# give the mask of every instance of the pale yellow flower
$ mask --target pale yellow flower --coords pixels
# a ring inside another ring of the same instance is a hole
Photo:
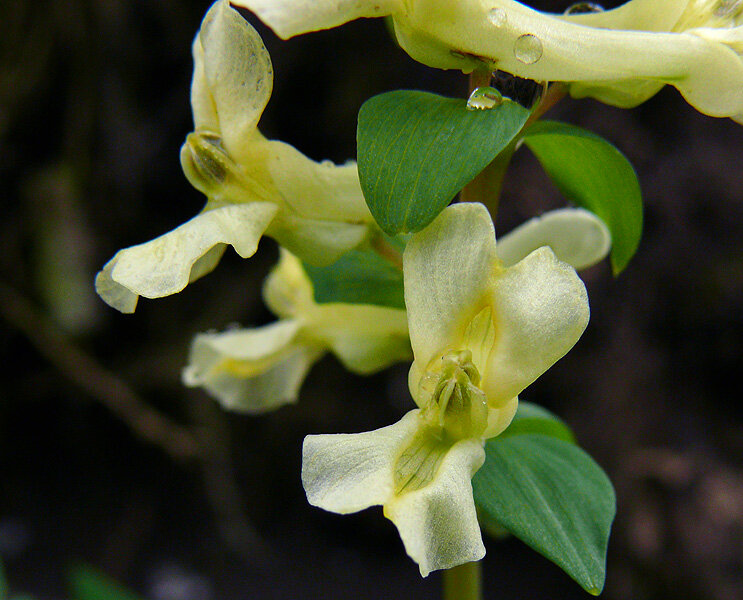
[[[538,81],[578,82],[573,91],[578,95],[590,95],[619,106],[631,106],[643,101],[665,84],[674,85],[689,103],[705,114],[740,119],[743,115],[743,31],[741,27],[743,4],[738,0],[632,0],[620,8],[602,13],[564,17],[542,13],[513,0],[236,0],[235,4],[249,8],[284,38],[310,31],[332,27],[359,17],[391,16],[398,42],[413,58],[431,67],[472,71],[476,69],[500,70]]]
[[[182,376],[186,385],[203,387],[219,400],[225,408],[248,413],[262,413],[295,401],[302,383],[311,366],[330,350],[350,371],[361,374],[370,374],[412,357],[405,310],[370,305],[333,303],[318,304],[314,301],[312,284],[297,258],[282,248],[280,261],[268,277],[264,286],[264,298],[268,307],[281,319],[277,322],[255,329],[235,329],[220,333],[206,333],[197,335],[193,342],[189,363]]]
[[[361,192],[355,162],[340,167],[328,162],[315,163],[288,144],[266,139],[256,127],[272,92],[273,74],[269,55],[256,31],[224,0],[219,0],[208,10],[193,44],[194,69],[191,98],[195,127],[181,150],[181,162],[188,180],[209,198],[202,213],[170,232],[149,242],[119,251],[105,266],[96,279],[96,289],[106,302],[123,312],[134,312],[138,297],[158,298],[181,291],[187,284],[212,270],[229,244],[243,257],[253,256],[262,234],[269,235],[306,261],[315,264],[328,264],[364,240],[373,221]]]
[[[550,248],[541,247],[510,267],[498,258],[492,223],[486,209],[480,204],[458,204],[445,209],[430,226],[412,237],[404,253],[405,292],[410,338],[415,359],[409,373],[409,388],[418,408],[406,414],[397,424],[367,433],[308,436],[304,442],[302,480],[310,504],[335,512],[352,513],[374,505],[384,505],[384,514],[396,524],[408,554],[419,564],[421,575],[481,558],[485,553],[472,495],[471,478],[484,462],[484,440],[504,431],[516,411],[519,393],[569,350],[582,334],[589,317],[587,295],[581,280],[570,266],[557,260]]]

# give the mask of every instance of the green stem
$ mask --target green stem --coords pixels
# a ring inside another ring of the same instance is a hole
[[[447,570],[443,571],[443,600],[482,600],[481,585],[481,562],[469,562]]]

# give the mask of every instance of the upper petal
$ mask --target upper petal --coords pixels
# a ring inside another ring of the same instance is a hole
[[[448,207],[424,230],[412,236],[406,247],[403,261],[405,296],[412,346],[418,368],[425,369],[433,358],[446,349],[458,350],[462,348],[453,348],[460,340],[468,323],[483,307],[490,289],[501,266],[497,257],[493,225],[487,210],[480,204],[461,203]]]
[[[482,377],[482,387],[490,405],[500,406],[515,397],[568,351],[577,341],[588,323],[589,309],[586,288],[573,268],[558,260],[549,248],[543,246],[515,265],[502,272],[492,290],[493,319],[496,332],[495,342]]]
[[[549,246],[560,260],[577,269],[583,269],[592,266],[605,258],[611,248],[611,234],[603,221],[591,212],[581,209],[566,208],[548,212],[526,222],[499,239],[497,245],[497,254],[506,266],[513,265],[541,246]]]
[[[421,575],[426,577],[431,571],[450,568],[467,562],[480,560],[485,554],[473,497],[471,478],[484,462],[485,456],[482,440],[476,439],[465,439],[453,445],[445,456],[433,480],[425,487],[396,496],[384,506],[385,515],[396,525],[407,552],[419,565]]]
[[[195,67],[192,94],[192,103],[197,128],[213,126],[213,114],[206,94],[211,96],[213,107],[219,122],[219,129],[214,133],[221,133],[225,147],[234,160],[239,163],[244,162],[259,119],[270,97],[273,83],[273,71],[269,55],[259,35],[226,0],[218,0],[210,9],[205,16],[198,36],[203,52],[194,46]],[[202,90],[205,85],[208,91]]]
[[[106,264],[96,278],[96,290],[105,302],[122,312],[130,313],[135,311],[138,296],[153,298],[163,297],[181,291],[188,283],[215,266],[220,250],[215,253],[214,248],[221,244],[231,244],[243,258],[254,255],[260,238],[276,214],[277,205],[266,202],[255,202],[247,204],[231,205],[203,212],[174,230],[146,243],[121,250]]]
[[[357,167],[354,161],[339,166],[328,160],[320,162],[311,160],[292,146],[280,141],[265,141],[255,145],[251,151],[253,156],[262,157],[277,190],[289,207],[299,216],[322,220],[333,220],[351,223],[373,223],[373,218],[369,211],[360,186]]]
[[[393,465],[404,443],[416,434],[420,422],[418,409],[409,412],[397,423],[374,431],[356,434],[336,434],[310,435],[306,437],[303,445],[302,482],[310,504],[334,512],[343,514],[356,512],[372,506],[386,503],[394,493]]]
[[[738,54],[728,46],[703,39],[690,33],[669,33],[617,30],[584,26],[536,11],[513,0],[485,3],[478,0],[460,0],[454,3],[437,0],[421,0],[411,4],[409,14],[394,16],[396,34],[401,45],[413,58],[430,66],[441,68],[458,68],[467,72],[484,65],[537,81],[594,82],[615,82],[648,79],[673,84],[690,103],[703,113],[713,116],[730,116],[743,113],[743,62]],[[489,17],[494,7],[501,11],[502,17],[495,23]]]
[[[380,17],[388,15],[397,10],[401,4],[400,0],[236,0],[232,2],[236,6],[247,8],[256,14],[284,40],[298,34],[331,28],[361,17]]]

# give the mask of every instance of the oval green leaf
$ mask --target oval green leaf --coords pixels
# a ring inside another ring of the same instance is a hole
[[[364,104],[359,113],[357,134],[359,175],[363,192],[371,212],[382,230],[391,235],[403,232],[418,232],[430,223],[452,200],[457,193],[486,167],[516,136],[527,120],[530,111],[506,98],[499,106],[484,110],[467,110],[465,100],[448,98],[425,92],[400,90],[375,96]]]
[[[638,247],[642,232],[643,219],[641,191],[634,168],[624,155],[610,143],[597,135],[575,126],[553,121],[539,121],[529,127],[524,134],[524,142],[536,156],[549,176],[567,199],[594,213],[606,223],[612,235],[611,263],[614,274],[618,275],[627,265]]]
[[[494,438],[486,443],[486,462],[473,478],[473,488],[476,501],[484,516],[495,521],[535,550],[559,566],[589,593],[597,596],[604,587],[606,552],[611,525],[615,514],[615,495],[611,482],[599,466],[582,450],[574,444],[542,434],[526,434]]]
[[[323,267],[316,267],[304,264],[304,268],[313,284],[315,302],[330,303],[337,302],[355,304],[368,304],[405,309],[402,271],[391,263],[370,249],[349,251],[333,264]]]

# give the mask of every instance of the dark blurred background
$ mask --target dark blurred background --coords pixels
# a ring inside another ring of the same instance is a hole
[[[260,301],[260,283],[277,256],[276,244],[265,238],[255,258],[244,262],[230,251],[216,271],[177,296],[142,302],[135,315],[120,315],[93,294],[93,274],[120,248],[149,240],[194,216],[205,202],[179,171],[178,148],[192,126],[188,97],[191,73],[190,43],[209,4],[206,0],[2,0],[3,34],[0,38],[0,182],[4,204],[0,224],[0,349],[3,369],[0,402],[0,552],[12,589],[44,600],[65,598],[65,572],[72,563],[89,563],[150,600],[219,600],[313,598],[437,598],[440,575],[423,580],[379,508],[342,518],[307,506],[299,477],[301,441],[307,433],[363,431],[390,424],[410,408],[404,365],[367,379],[349,375],[330,357],[311,372],[298,404],[258,418],[226,414],[201,391],[184,389],[178,380],[194,333],[236,322],[253,326],[273,319]],[[563,100],[549,115],[588,128],[615,143],[636,166],[644,192],[646,229],[637,257],[617,280],[606,262],[584,273],[594,315],[587,331],[572,352],[521,396],[555,410],[573,427],[582,445],[609,472],[618,492],[618,513],[610,545],[605,598],[615,600],[721,600],[743,597],[743,412],[740,401],[743,340],[743,130],[733,122],[700,116],[670,88],[640,107],[625,112],[590,101]],[[372,95],[396,88],[415,88],[464,97],[468,83],[462,74],[431,70],[413,62],[391,42],[382,20],[364,20],[283,43],[253,18],[276,67],[274,94],[259,126],[267,136],[292,143],[312,158],[342,161],[355,155],[355,118],[360,105]],[[558,569],[516,540],[488,540],[484,567],[487,599],[588,597]],[[517,153],[505,189],[498,229],[501,234],[528,217],[564,203],[526,150]],[[528,2],[536,8],[563,11],[570,1]]]

